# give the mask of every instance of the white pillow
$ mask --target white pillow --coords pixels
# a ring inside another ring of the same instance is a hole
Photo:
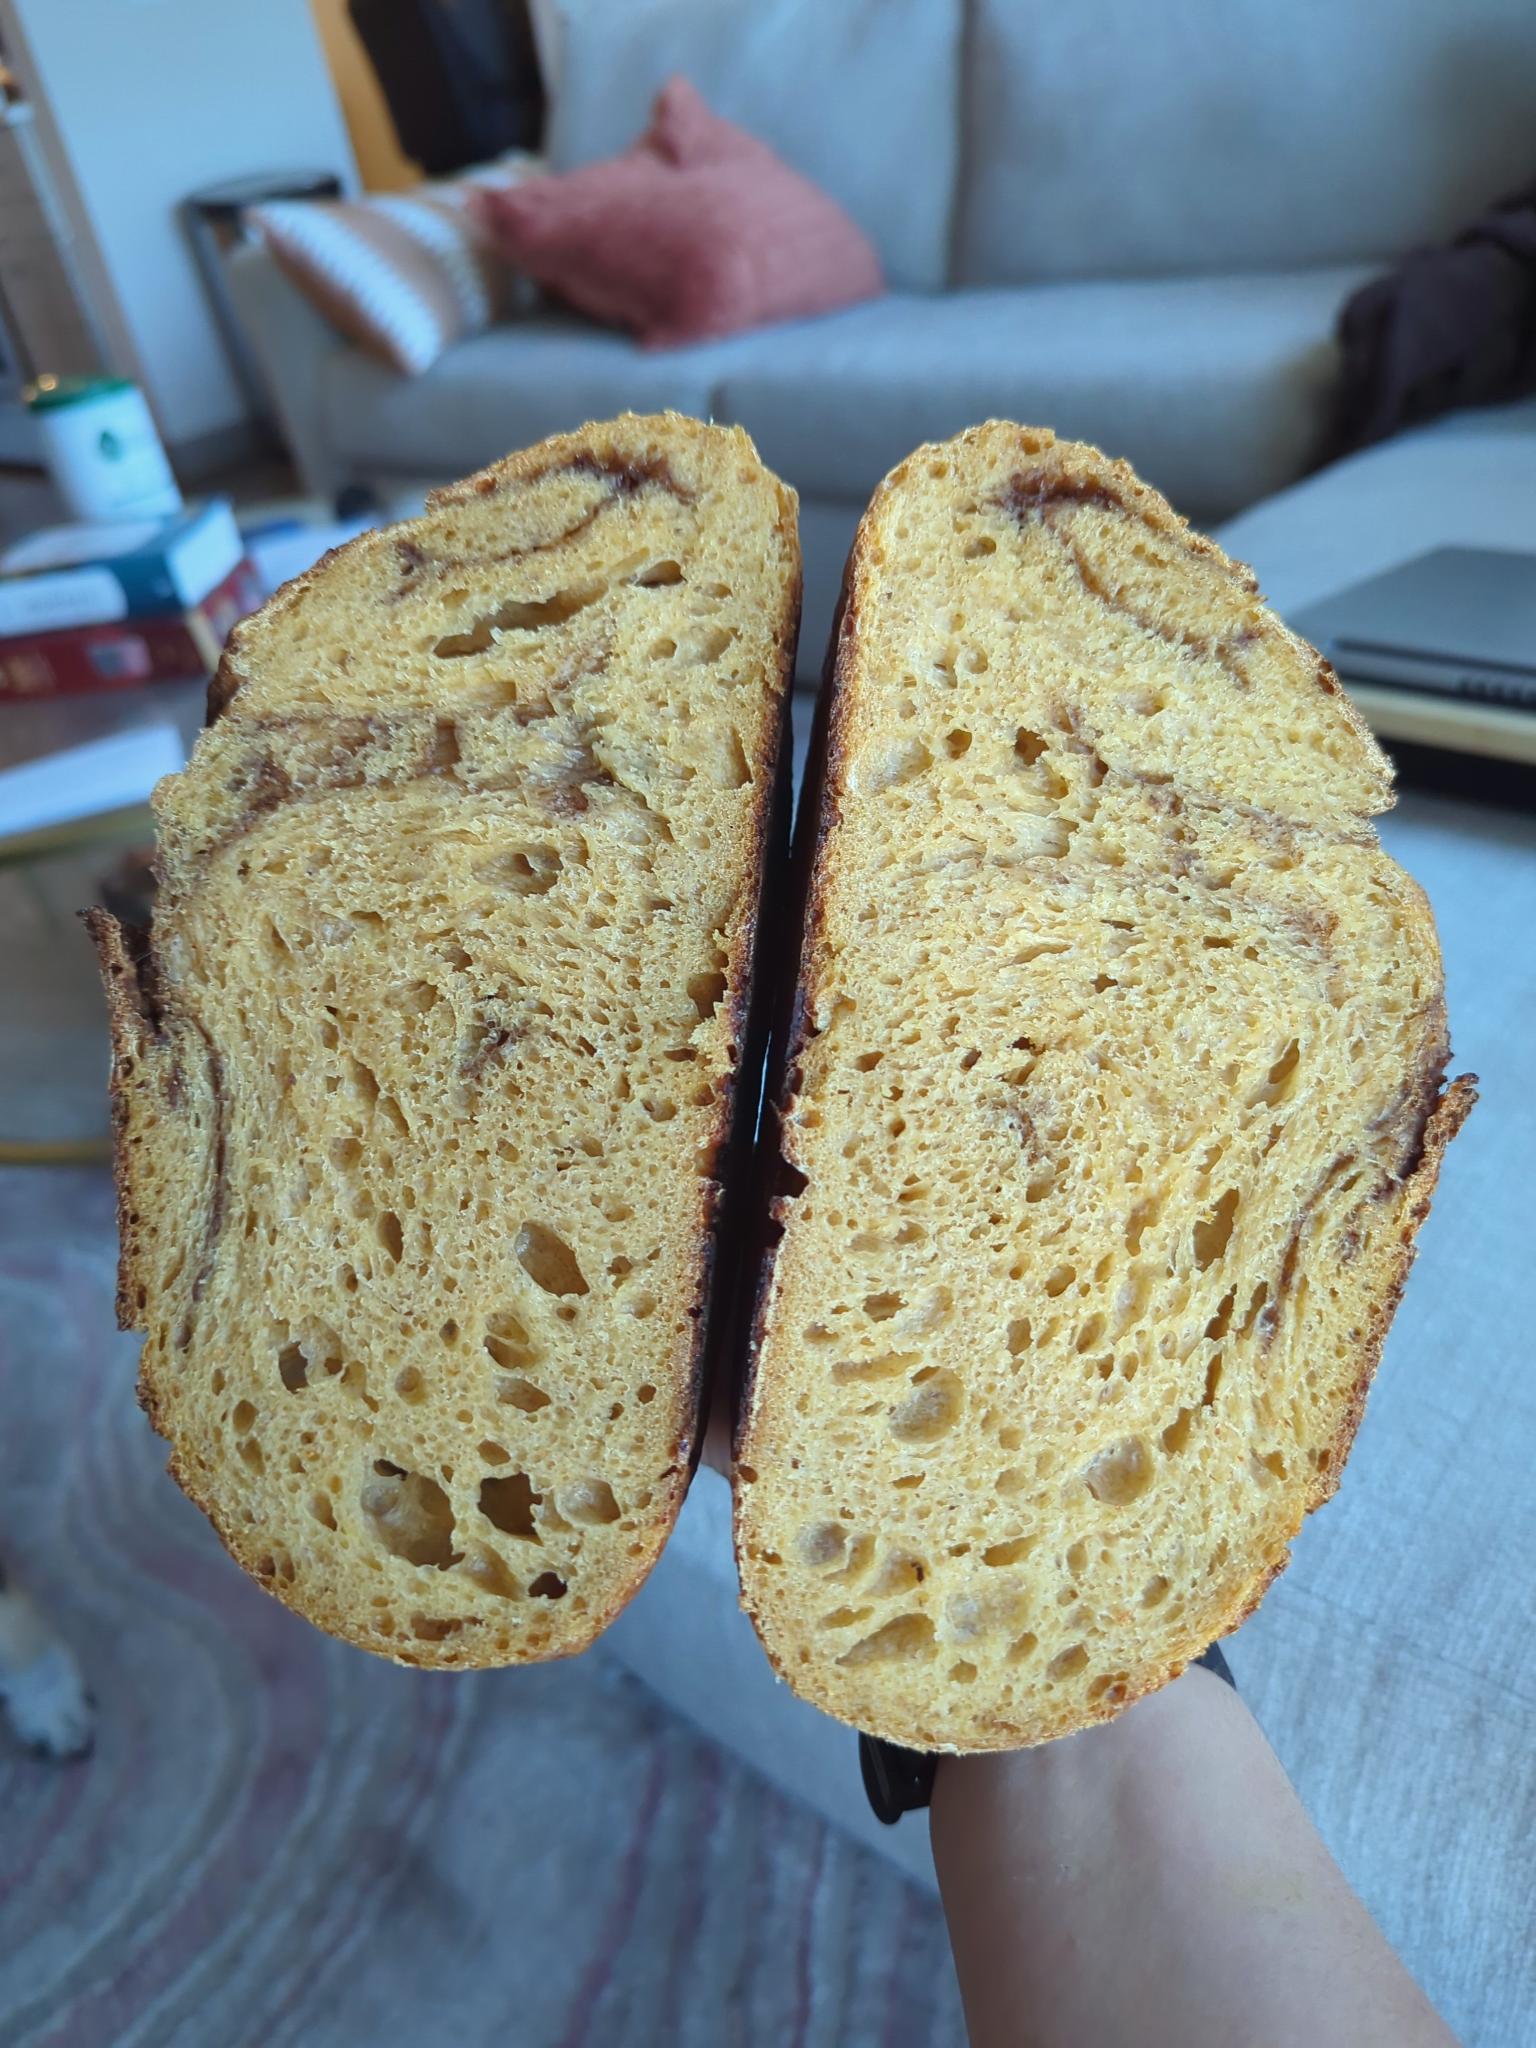
[[[543,170],[542,161],[515,152],[495,162],[401,194],[375,194],[349,200],[272,201],[249,210],[245,220],[263,238],[280,268],[341,335],[403,375],[423,374],[456,340],[485,330],[504,309],[513,283],[466,202],[474,188],[505,188]]]

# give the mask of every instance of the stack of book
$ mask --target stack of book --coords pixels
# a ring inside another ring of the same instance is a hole
[[[227,502],[212,501],[163,521],[57,527],[32,536],[0,555],[0,698],[30,698],[194,679],[212,672],[232,624],[261,604],[266,594]]]

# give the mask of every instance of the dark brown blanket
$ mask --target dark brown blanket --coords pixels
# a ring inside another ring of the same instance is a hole
[[[1494,206],[1446,247],[1416,252],[1354,294],[1343,307],[1337,328],[1343,358],[1332,418],[1322,454],[1325,462],[1459,407],[1505,401],[1536,390],[1536,187],[1535,183]]]

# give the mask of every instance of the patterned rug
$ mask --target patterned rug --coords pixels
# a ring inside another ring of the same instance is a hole
[[[0,1172],[0,1546],[72,1637],[101,1706],[98,1745],[89,1762],[61,1768],[32,1760],[0,1733],[0,2039],[11,2048],[343,2048],[389,2040],[548,2048],[659,2043],[715,2048],[921,2048],[964,2042],[957,1992],[938,1910],[898,1876],[699,1737],[597,1652],[566,1666],[459,1677],[401,1671],[321,1637],[247,1582],[163,1474],[163,1453],[133,1401],[134,1342],[112,1328],[112,1192],[102,1172]]]

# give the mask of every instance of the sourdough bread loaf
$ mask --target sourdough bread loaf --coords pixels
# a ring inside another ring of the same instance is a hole
[[[1306,1514],[1335,1489],[1446,1145],[1472,1101],[1467,1079],[1441,1092],[1448,1052],[1438,944],[1423,893],[1381,850],[1370,820],[1391,802],[1389,768],[1325,663],[1266,610],[1251,574],[1194,533],[1124,465],[1045,433],[996,422],[917,452],[886,480],[864,517],[850,560],[813,793],[801,814],[807,893],[798,995],[777,1082],[783,1146],[736,1462],[737,1540],[745,1601],[777,1670],[807,1699],[870,1732],[916,1747],[967,1751],[1030,1744],[1102,1719],[1170,1677],[1256,1605]]]
[[[671,416],[623,419],[554,439],[432,496],[423,519],[364,536],[282,591],[235,635],[210,698],[215,717],[186,771],[157,790],[161,891],[147,941],[94,914],[112,1007],[122,1238],[120,1317],[145,1332],[141,1395],[172,1447],[171,1468],[244,1567],[294,1609],[341,1637],[413,1664],[475,1666],[564,1655],[587,1645],[644,1579],[677,1513],[694,1453],[719,1184],[747,1028],[755,930],[799,610],[795,505],[741,433]]]

